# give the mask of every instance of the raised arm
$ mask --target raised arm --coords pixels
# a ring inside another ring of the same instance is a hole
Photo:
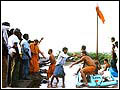
[[[46,58],[43,53],[43,51],[42,53],[39,49],[39,53],[43,56],[43,58],[47,59]]]
[[[79,63],[85,60],[83,56],[81,59],[77,61],[70,65],[70,68],[74,65]]]
[[[43,39],[44,39],[43,36],[39,42],[40,44]]]
[[[72,57],[76,57],[81,58],[81,55],[76,54],[72,54]]]

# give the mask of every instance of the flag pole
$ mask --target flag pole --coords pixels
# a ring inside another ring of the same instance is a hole
[[[96,60],[98,60],[98,12],[97,14],[97,34],[96,47]]]

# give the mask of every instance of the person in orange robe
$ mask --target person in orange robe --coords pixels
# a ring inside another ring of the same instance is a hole
[[[81,54],[82,58],[81,56],[80,60],[77,61],[70,65],[70,68],[74,65],[79,63],[83,61],[84,61],[87,66],[86,66],[80,70],[81,76],[83,80],[84,84],[82,85],[88,86],[88,82],[86,78],[86,75],[94,74],[94,73],[96,69],[96,65],[92,58],[88,56],[87,57],[86,51],[82,51],[82,56]]]
[[[39,41],[36,39],[35,38],[34,43],[31,43],[30,46],[31,51],[32,55],[30,62],[30,72],[31,74],[37,72],[39,72],[39,62],[38,64],[39,56],[39,52],[43,57],[43,58],[47,59],[46,58],[42,52],[40,50],[38,46]]]
[[[52,76],[55,69],[56,62],[55,58],[53,54],[53,51],[54,50],[50,49],[49,48],[48,53],[50,56],[49,57],[50,63],[51,63],[47,72],[47,74],[48,86],[49,88],[49,78]]]

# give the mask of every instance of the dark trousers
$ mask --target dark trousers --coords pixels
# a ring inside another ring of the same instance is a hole
[[[8,70],[8,85],[12,84],[11,83],[11,61],[12,59],[10,55],[9,56]]]
[[[29,74],[29,59],[25,59],[21,62],[23,62],[23,69],[24,75],[23,75],[25,79]]]
[[[7,85],[7,67],[8,69],[7,57],[6,56],[2,56],[2,88],[5,88]]]

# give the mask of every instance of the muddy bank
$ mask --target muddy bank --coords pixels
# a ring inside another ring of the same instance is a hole
[[[32,75],[29,75],[29,80],[20,80],[13,82],[14,83],[10,86],[13,88],[39,88],[39,87],[41,84],[43,79],[46,79],[46,76],[41,75],[41,72],[39,72]],[[44,72],[43,71],[44,71],[46,70],[42,70],[42,71],[42,73],[46,73]]]
[[[9,87],[12,88],[39,88],[39,86],[43,83],[45,83],[42,81],[46,79],[46,75],[42,75],[44,72],[46,74],[47,69],[41,69],[42,68],[48,65],[46,62],[42,62],[44,63],[40,63],[39,67],[40,66],[40,71],[36,73],[32,74],[28,76],[29,80],[18,80],[12,83],[13,84]],[[41,61],[42,61],[42,60],[41,59]]]
[[[30,80],[20,80],[15,82],[13,87],[11,88],[41,88],[45,89],[46,88],[47,90],[48,86],[47,88],[48,82],[47,84],[46,79],[47,73],[46,75],[46,70],[48,70],[49,66],[50,65],[42,65],[44,66],[40,67],[40,72],[32,75],[30,75]],[[94,88],[92,87],[76,87],[76,85],[77,81],[76,76],[75,74],[80,67],[82,67],[82,64],[78,64],[74,66],[71,68],[69,68],[70,64],[74,62],[69,61],[71,62],[66,62],[65,66],[64,64],[64,69],[66,74],[65,79],[65,88],[73,89],[76,88]],[[98,88],[118,88],[118,85],[112,85],[114,86],[104,87],[95,87]],[[62,88],[62,80],[60,77],[59,80],[58,87],[55,88]],[[53,83],[53,87],[56,83],[56,79],[54,79]],[[51,82],[51,77],[50,80]]]

